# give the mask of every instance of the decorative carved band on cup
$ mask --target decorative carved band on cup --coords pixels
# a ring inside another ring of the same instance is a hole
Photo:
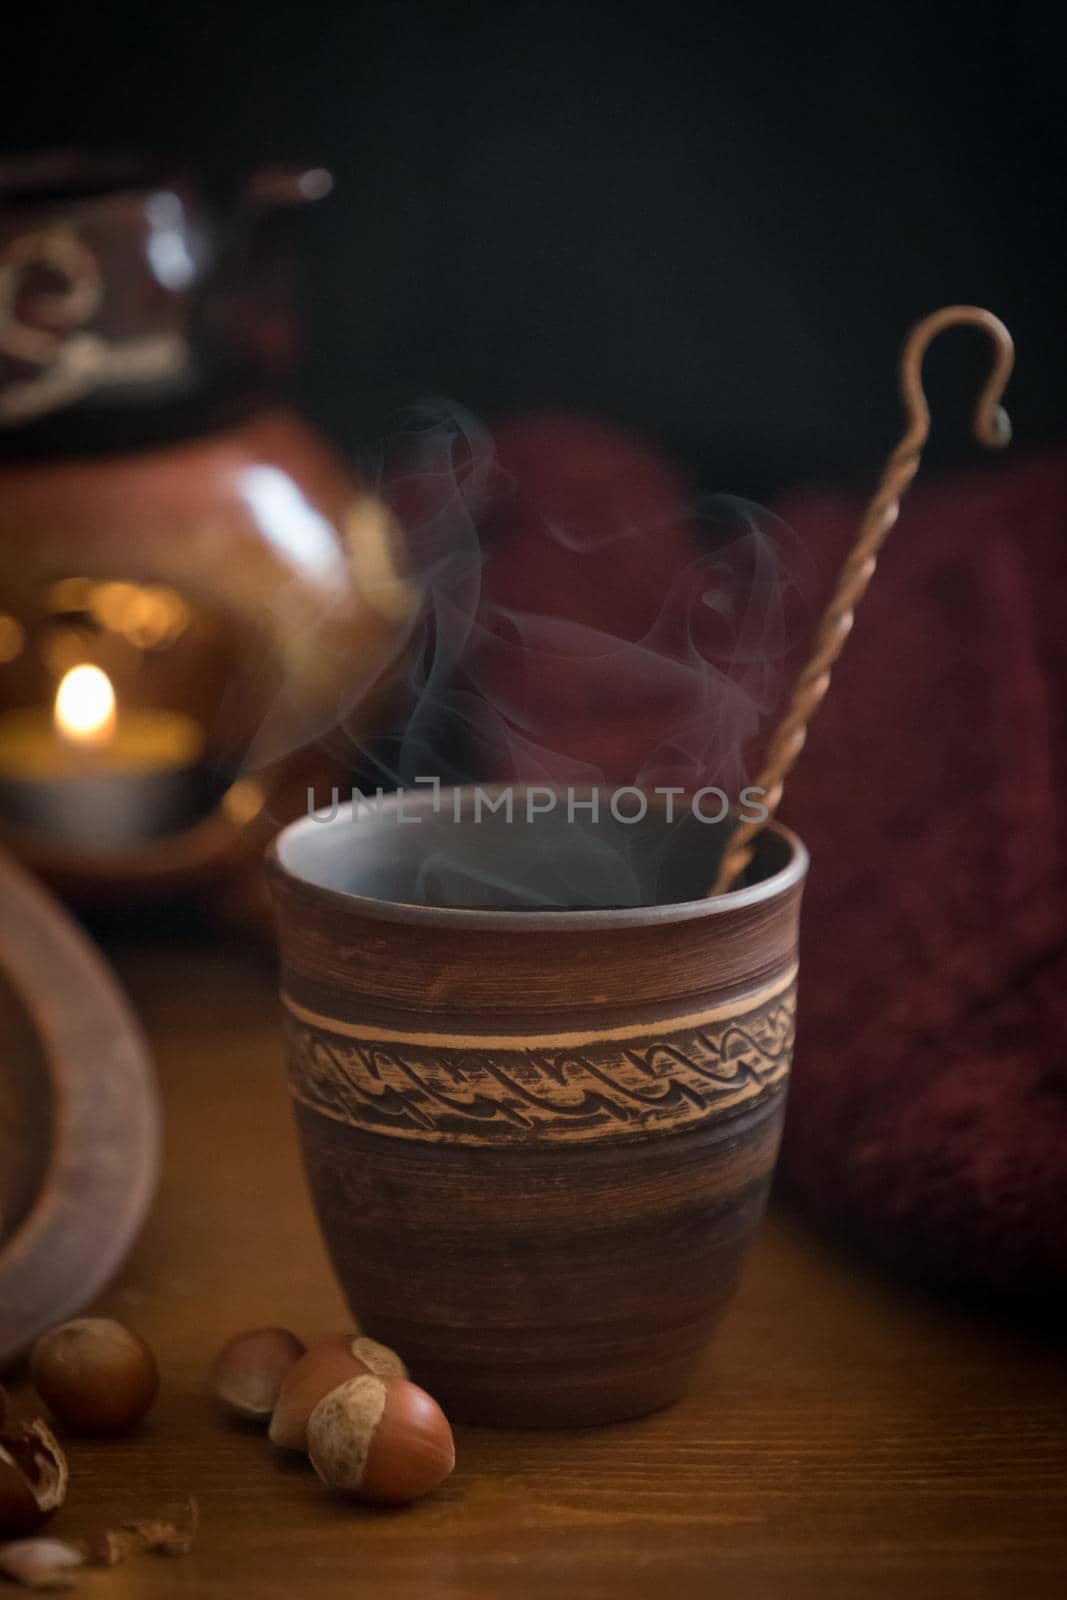
[[[335,1020],[306,1010],[285,995],[290,1087],[294,1100],[333,1120],[391,1137],[436,1143],[484,1144],[606,1140],[677,1130],[736,1114],[784,1091],[795,1037],[796,968],[760,991],[697,1013],[611,1029],[553,1033],[496,1035],[401,1032]]]

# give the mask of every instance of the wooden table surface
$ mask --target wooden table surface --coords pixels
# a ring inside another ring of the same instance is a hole
[[[672,1410],[637,1423],[567,1434],[457,1430],[458,1469],[439,1493],[405,1512],[373,1512],[331,1500],[306,1464],[277,1456],[261,1434],[221,1420],[205,1390],[205,1372],[220,1341],[244,1325],[281,1322],[306,1335],[346,1324],[305,1196],[284,1091],[271,964],[263,954],[226,944],[134,942],[111,950],[154,1044],[168,1117],[162,1190],[140,1246],[98,1308],[126,1319],[155,1345],[165,1377],[161,1401],[140,1434],[122,1441],[71,1443],[72,1490],[54,1532],[76,1535],[195,1493],[203,1519],[194,1554],[180,1559],[150,1557],[86,1575],[83,1592],[93,1596],[305,1600],[480,1600],[551,1596],[555,1600],[750,1600],[849,1600],[1062,1597],[1067,1589],[1067,1370],[1053,1340],[973,1310],[925,1299],[836,1254],[779,1211],[767,1219],[743,1284],[692,1395]]]

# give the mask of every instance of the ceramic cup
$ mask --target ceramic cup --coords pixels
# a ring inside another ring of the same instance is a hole
[[[799,908],[808,855],[797,837],[777,824],[763,831],[745,888],[703,900],[722,842],[721,829],[690,816],[671,822],[654,806],[634,822],[560,803],[528,815],[523,791],[515,792],[513,815],[480,806],[477,790],[424,791],[303,818],[280,834],[268,859],[280,924],[284,1021],[297,1129],[314,1204],[339,1281],[364,1332],[394,1347],[455,1420],[502,1425],[578,1426],[636,1416],[672,1402],[684,1389],[737,1279],[766,1198],[779,1143],[793,1039]]]

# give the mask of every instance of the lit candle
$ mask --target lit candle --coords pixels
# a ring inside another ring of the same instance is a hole
[[[110,678],[98,667],[84,662],[71,668],[60,681],[52,707],[20,707],[0,715],[0,813],[10,824],[88,849],[117,849],[185,827],[210,803],[208,775],[203,762],[204,740],[200,725],[181,712],[154,708],[119,708]]]
[[[88,664],[81,664],[70,669],[59,683],[53,710],[53,721],[57,734],[75,748],[92,748],[108,745],[114,738],[117,721],[117,712],[115,696],[110,680],[102,669]]]

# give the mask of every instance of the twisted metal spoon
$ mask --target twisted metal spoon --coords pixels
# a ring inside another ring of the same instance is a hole
[[[726,892],[750,862],[758,834],[778,809],[785,781],[804,747],[808,724],[828,690],[831,670],[852,628],[855,610],[874,575],[879,549],[898,518],[901,501],[918,470],[930,426],[930,415],[923,388],[922,366],[929,345],[945,328],[962,325],[978,326],[994,344],[993,366],[978,401],[974,417],[974,434],[988,448],[1001,448],[1011,440],[1010,420],[1000,403],[1014,364],[1014,346],[1007,328],[993,313],[978,307],[961,305],[942,308],[913,326],[904,344],[899,365],[900,388],[907,419],[907,429],[887,463],[819,623],[809,657],[798,678],[785,711],[771,737],[756,787],[763,790],[764,818],[739,823],[730,835],[710,895]]]

